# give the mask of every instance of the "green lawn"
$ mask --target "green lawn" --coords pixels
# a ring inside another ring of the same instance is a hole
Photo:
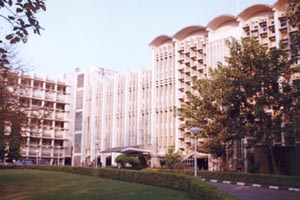
[[[6,170],[0,170],[0,200],[21,200],[25,199],[36,200],[44,200],[51,199],[55,200],[70,199],[87,200],[87,199],[124,200],[135,200],[139,199],[144,200],[151,199],[160,200],[178,200],[182,199],[186,200],[190,199],[188,193],[180,191],[157,187],[143,185],[134,183],[130,183],[99,178],[72,174],[60,172],[43,171],[39,170],[8,169]]]

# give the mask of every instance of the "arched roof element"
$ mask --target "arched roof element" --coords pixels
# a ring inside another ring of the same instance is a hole
[[[272,7],[270,5],[262,4],[256,4],[254,5],[249,7],[245,9],[239,14],[238,15],[237,17],[241,18],[244,21],[248,20],[250,18],[256,14],[257,13],[259,13],[265,11],[272,11]]]
[[[172,41],[172,38],[170,36],[166,35],[161,35],[157,37],[149,44],[151,47],[158,47],[164,43],[168,41]]]
[[[202,31],[206,31],[206,27],[202,26],[190,26],[186,27],[177,32],[173,37],[174,38],[178,40],[182,40],[193,33]]]
[[[223,24],[227,22],[229,22],[237,19],[236,18],[236,17],[232,15],[221,15],[213,19],[208,23],[207,28],[211,30],[215,30],[217,29]]]
[[[282,10],[285,9],[285,5],[287,4],[288,0],[279,0],[273,4],[273,7],[276,9]]]

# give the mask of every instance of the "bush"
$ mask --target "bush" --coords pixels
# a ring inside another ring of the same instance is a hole
[[[222,181],[224,180],[228,181],[237,182],[243,182],[251,184],[271,185],[285,187],[295,187],[300,188],[300,177],[298,176],[290,176],[262,174],[243,173],[233,172],[220,172],[202,171],[198,171],[198,176],[207,179],[214,179]],[[187,169],[182,170],[152,169],[146,169],[147,171],[158,172],[156,171],[161,171],[171,173],[181,174],[193,176],[193,170]]]
[[[177,151],[175,151],[175,147],[173,146],[169,146],[166,153],[165,158],[165,166],[168,168],[173,169],[175,165],[181,162],[181,157],[179,152]]]
[[[115,162],[120,163],[123,168],[125,167],[127,163],[133,166],[136,166],[140,164],[140,160],[136,157],[132,156],[129,156],[125,154],[120,154],[120,155],[116,157]]]
[[[181,163],[176,163],[173,165],[173,169],[177,170],[181,170],[186,168],[187,167],[185,163],[183,163],[179,162]]]

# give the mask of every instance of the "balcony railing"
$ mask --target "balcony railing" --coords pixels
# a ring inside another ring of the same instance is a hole
[[[56,131],[55,134],[55,138],[63,138],[64,136],[64,132],[66,131]]]
[[[34,90],[33,93],[33,97],[39,98],[43,98],[43,91],[39,90]]]
[[[56,119],[65,119],[65,117],[66,113],[64,112],[56,112]]]

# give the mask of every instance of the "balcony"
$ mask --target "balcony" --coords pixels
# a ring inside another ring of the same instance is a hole
[[[298,27],[295,26],[295,27],[290,26],[290,30],[289,31],[290,33],[297,32],[299,31]]]
[[[57,96],[57,100],[63,102],[65,102],[66,98],[66,95],[62,94],[58,94]]]
[[[58,130],[60,131],[55,131],[55,138],[58,138],[63,139],[64,137],[64,135],[65,131]]]
[[[269,40],[271,41],[275,41],[275,34],[274,33],[269,35]]]
[[[197,51],[201,51],[202,50],[203,52],[203,48],[205,47],[205,44],[201,41],[197,41]]]
[[[54,151],[54,155],[53,156],[57,157],[61,157],[61,159],[64,155],[64,149],[62,148],[58,148],[60,149],[55,149]]]
[[[31,148],[29,151],[29,155],[32,156],[37,156],[39,153],[39,148]],[[37,151],[38,151],[38,152],[37,153]]]
[[[52,138],[54,133],[54,129],[45,129],[43,132],[43,137],[45,137]]]
[[[37,98],[41,98],[39,99],[43,98],[43,96],[44,92],[41,90],[33,90],[33,97]]]
[[[184,65],[178,65],[178,71],[181,73],[183,73],[184,69]]]
[[[43,148],[41,154],[42,156],[49,157],[51,156],[52,150],[51,148]]]
[[[35,137],[41,137],[41,133],[39,132],[32,132],[31,131],[30,136]]]
[[[21,89],[20,91],[20,95],[23,96],[30,97],[31,95],[31,89]]]
[[[65,112],[56,112],[55,118],[59,120],[64,120],[66,117],[65,118],[66,114]]]
[[[185,89],[184,88],[184,85],[181,81],[178,85],[178,89],[181,90]]]
[[[287,31],[287,26],[281,26],[279,29],[280,32],[282,33],[286,33]]]
[[[248,24],[245,24],[243,27],[244,31],[249,31],[250,27]]]
[[[260,31],[260,35],[262,38],[266,38],[268,35],[267,31],[262,31],[261,33]]]
[[[178,60],[178,61],[181,65],[184,61],[184,57],[182,56],[180,56]]]
[[[55,98],[55,93],[53,92],[46,92],[45,96],[47,100],[54,100]]]
[[[190,60],[188,59],[187,58],[184,62],[186,66],[190,66]]]
[[[27,148],[22,148],[21,153],[22,157],[25,157],[27,153]]]
[[[182,46],[180,47],[179,47],[178,51],[179,53],[183,53],[184,49],[184,47]]]
[[[279,29],[281,33],[283,33],[287,32],[288,27],[288,23],[286,18],[285,18],[281,20],[280,23],[280,28]]]
[[[191,143],[191,139],[190,135],[186,134],[185,133],[185,138],[184,139],[185,143]]]
[[[197,75],[197,71],[196,70],[192,70],[191,73],[191,77],[195,77],[196,79]]]
[[[184,139],[184,132],[182,131],[180,131],[178,135],[179,140],[180,139]]]
[[[185,74],[181,73],[179,74],[179,78],[178,78],[180,82],[183,82],[184,80],[184,75]]]
[[[185,94],[184,93],[180,93],[178,94],[178,98],[180,101],[184,101],[185,97]]]
[[[186,75],[190,75],[190,68],[186,67],[188,68],[185,68],[184,72]]]

